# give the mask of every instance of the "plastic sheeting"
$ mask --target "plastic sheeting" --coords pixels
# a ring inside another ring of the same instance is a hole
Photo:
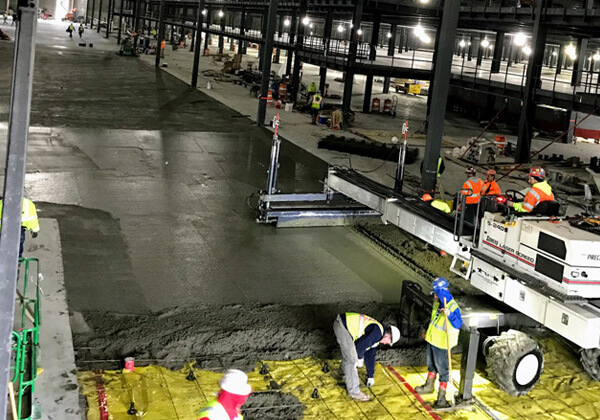
[[[424,382],[428,370],[424,367],[392,367],[376,366],[376,384],[367,391],[373,398],[368,402],[355,402],[348,397],[342,382],[338,378],[339,361],[326,361],[312,357],[293,361],[260,362],[249,375],[249,381],[256,393],[275,390],[292,395],[305,406],[303,419],[333,419],[374,420],[413,419],[417,420],[464,419],[490,419],[483,409],[477,406],[450,412],[435,412],[423,404],[435,400],[436,394],[419,397],[412,389]],[[135,372],[110,371],[78,373],[79,381],[89,406],[87,419],[92,420],[129,420],[135,417],[127,413],[133,406],[137,411],[136,417],[149,420],[196,420],[199,412],[218,391],[219,373],[197,369],[189,365],[178,371],[172,371],[163,367],[153,365],[135,368]],[[541,339],[545,352],[545,369],[540,382],[527,396],[513,397],[500,390],[486,379],[483,372],[478,372],[474,380],[474,395],[483,406],[498,419],[600,419],[600,385],[584,373],[577,359],[553,339]],[[452,372],[457,385],[459,380],[459,368]],[[359,373],[364,384],[365,370],[360,368]],[[458,367],[460,362],[457,356],[453,361],[453,366]],[[259,374],[264,364],[269,373]],[[322,372],[325,361],[329,372]],[[195,374],[193,379],[190,375],[190,369]],[[319,395],[315,399],[315,388]],[[260,407],[266,411],[270,407]]]

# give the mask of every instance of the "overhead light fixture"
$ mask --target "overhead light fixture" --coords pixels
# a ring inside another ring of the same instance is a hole
[[[597,53],[592,56],[593,60],[596,61],[600,60],[600,53],[597,52]]]
[[[224,13],[221,9],[218,13],[219,18],[222,18],[224,15]]]
[[[420,0],[420,3],[422,4],[426,4],[430,1],[428,0]]]
[[[306,16],[302,19],[302,23],[305,25],[309,25],[310,21],[310,18]]]
[[[466,46],[466,41],[465,43],[464,39],[460,41],[459,44],[460,47],[463,48]]]
[[[310,35],[313,36],[313,32],[311,30]]]
[[[207,14],[207,9],[203,9],[205,10],[202,10],[202,15],[206,16]]]
[[[387,34],[387,38],[391,38],[392,37],[392,33],[388,32]]]
[[[357,33],[358,35],[362,35],[363,32],[362,29],[358,29]]]
[[[576,48],[571,44],[566,47],[565,46],[565,51],[568,56],[572,59],[574,59],[577,57],[576,52]]]
[[[491,50],[493,49],[493,45],[490,44],[488,48]]]
[[[291,22],[290,21],[290,20],[286,18],[283,23],[285,27],[286,26],[289,26]]]
[[[418,37],[422,37],[420,36],[424,34],[424,32],[425,32],[423,27],[419,24],[418,23],[416,27],[415,25],[414,32],[413,30],[414,34]]]
[[[526,35],[524,33],[520,32],[515,35],[513,41],[516,46],[521,47],[525,46],[527,39]]]
[[[313,29],[312,28],[315,26],[313,25],[315,24],[311,23],[309,24],[309,28]]]
[[[483,48],[487,48],[490,44],[489,41],[485,38],[481,41],[481,45]]]
[[[420,39],[422,42],[427,44],[431,42],[431,37],[430,37],[426,34],[424,32],[420,38]]]
[[[553,51],[552,54],[552,56],[557,56],[558,55],[557,51]]]
[[[337,28],[337,31],[340,33],[344,31],[344,28],[342,24],[339,24]]]
[[[532,50],[529,46],[526,46],[522,48],[523,53],[528,56],[531,54]]]

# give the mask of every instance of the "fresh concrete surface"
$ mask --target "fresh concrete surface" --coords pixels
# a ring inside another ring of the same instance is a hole
[[[36,382],[35,400],[41,407],[42,419],[49,420],[79,420],[83,418],[79,406],[79,399],[74,352],[64,278],[61,244],[57,221],[50,219],[40,219],[40,232],[38,237],[34,239],[27,235],[24,256],[38,258],[40,262],[40,268],[44,278],[41,284],[43,295],[41,305],[41,318],[39,356],[38,362],[43,371]]]

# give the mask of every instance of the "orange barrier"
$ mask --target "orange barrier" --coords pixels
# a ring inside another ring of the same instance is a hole
[[[372,104],[371,111],[374,112],[380,112],[380,100],[379,98],[375,98],[372,100]]]

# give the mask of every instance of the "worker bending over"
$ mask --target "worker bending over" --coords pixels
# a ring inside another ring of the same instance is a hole
[[[439,390],[437,399],[434,404],[434,408],[445,408],[450,406],[445,397],[449,376],[448,343],[452,349],[458,342],[459,330],[463,323],[459,306],[449,291],[449,283],[445,278],[439,277],[432,282],[432,292],[434,296],[434,303],[430,321],[424,337],[427,344],[427,354],[428,374],[426,383],[414,389],[420,394],[433,393],[436,375],[439,374]],[[447,325],[450,331],[445,330]]]
[[[498,184],[495,180],[496,172],[494,169],[489,169],[486,175],[486,179],[483,184],[481,192],[481,196],[497,196],[501,195],[501,190]]]
[[[334,332],[342,353],[342,360],[341,369],[345,377],[346,387],[350,397],[359,401],[367,401],[371,398],[366,394],[360,391],[360,386],[357,368],[366,365],[367,379],[366,383],[367,387],[374,386],[374,375],[377,345],[381,344],[392,345],[400,339],[400,332],[396,326],[384,325],[367,315],[356,313],[347,313],[338,315],[333,325]]]
[[[37,238],[40,228],[35,204],[30,200],[26,198],[23,198],[22,203],[21,232],[20,239],[19,258],[21,258],[24,251],[25,234],[28,230],[32,232],[32,238]],[[0,197],[0,218],[1,218],[3,206],[3,199],[4,198]]]
[[[554,201],[554,197],[551,187],[545,179],[545,170],[541,167],[532,167],[529,173],[528,183],[533,186],[531,188],[525,196],[522,202],[518,203],[518,202],[507,201],[507,206],[512,207],[518,212],[531,212],[539,203],[546,201]]]
[[[246,374],[240,370],[230,369],[225,374],[218,383],[221,389],[217,395],[217,399],[212,401],[201,411],[199,420],[244,420],[241,412],[241,408],[249,396],[252,392],[251,386],[247,383],[248,379]]]

